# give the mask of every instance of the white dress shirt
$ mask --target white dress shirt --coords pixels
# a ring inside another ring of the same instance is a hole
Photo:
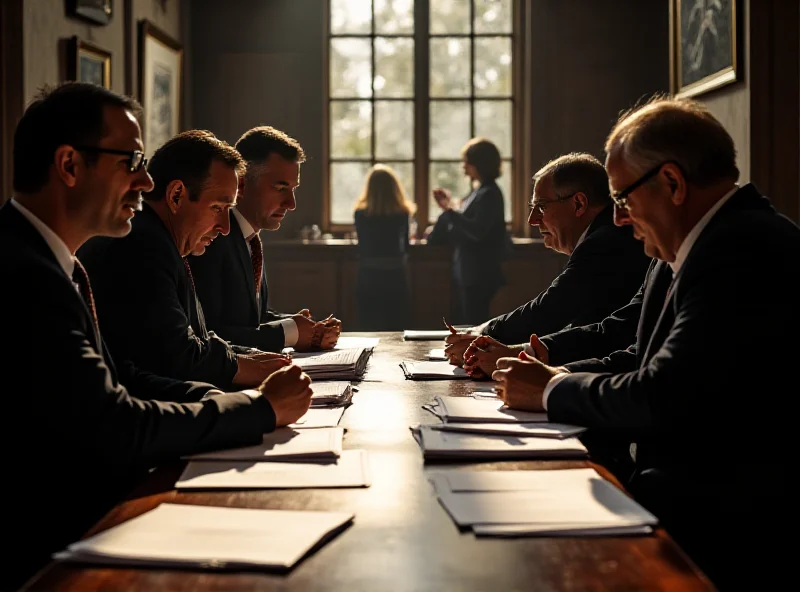
[[[12,197],[11,203],[34,227],[41,235],[48,245],[68,278],[72,281],[75,265],[75,258],[63,240],[48,226],[29,210]],[[73,282],[77,290],[78,286]]]
[[[675,260],[669,264],[673,272],[673,277],[676,277],[680,269],[700,235],[710,221],[719,210],[739,189],[738,184],[716,202],[696,224],[690,231],[682,242],[676,253]],[[547,384],[543,393],[542,405],[547,411],[547,401],[554,388],[569,374],[567,373],[561,373],[554,376]]]
[[[296,322],[293,319],[290,318],[266,323],[272,326],[280,325],[283,329],[285,338],[284,341],[284,347],[291,347],[295,345],[299,338],[299,333]],[[240,212],[236,208],[232,208],[231,211],[235,218],[241,230],[249,252],[252,258],[252,250],[250,240],[255,236],[256,232],[252,226]],[[257,290],[256,297],[258,310],[260,311],[260,290]]]

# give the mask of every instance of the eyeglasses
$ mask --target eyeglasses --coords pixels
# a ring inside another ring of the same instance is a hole
[[[617,207],[627,210],[629,209],[628,202],[628,198],[631,193],[648,181],[661,171],[662,167],[668,164],[675,164],[682,172],[683,170],[677,162],[673,161],[666,161],[648,171],[636,181],[621,191],[612,193],[611,198]]]
[[[144,156],[144,152],[137,150],[129,151],[96,147],[86,146],[75,146],[74,148],[79,151],[114,154],[128,156],[129,166],[129,172],[133,173],[137,172],[147,165],[147,160]]]
[[[579,192],[575,192],[569,195],[554,198],[554,199],[534,201],[530,202],[529,206],[532,212],[535,212],[542,216],[548,204],[554,203],[570,199]]]

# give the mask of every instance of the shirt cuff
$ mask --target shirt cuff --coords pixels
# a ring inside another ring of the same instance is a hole
[[[297,342],[299,338],[299,333],[296,322],[290,318],[283,319],[278,322],[283,329],[284,333],[284,347],[293,347]]]
[[[548,400],[550,395],[555,387],[565,378],[570,374],[563,372],[558,374],[557,374],[550,379],[545,387],[543,394],[542,401],[542,405],[545,411],[549,410],[548,409]]]

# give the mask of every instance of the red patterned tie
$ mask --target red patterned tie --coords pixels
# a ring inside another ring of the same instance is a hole
[[[256,299],[258,302],[260,291],[260,287],[262,275],[263,259],[263,251],[262,242],[257,231],[249,241],[251,252],[251,259],[254,277],[255,293]]]
[[[73,274],[73,281],[78,285],[80,294],[91,314],[98,346],[100,348],[100,338],[99,325],[94,298],[92,292],[88,274],[84,267],[78,259],[74,259],[75,264]]]
[[[192,295],[194,296],[196,295],[195,286],[193,279],[192,272],[188,261],[185,257],[183,260],[186,272],[191,285]]]

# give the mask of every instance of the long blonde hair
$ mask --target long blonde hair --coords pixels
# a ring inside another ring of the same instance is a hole
[[[370,169],[362,192],[356,202],[354,210],[365,210],[368,215],[387,215],[403,213],[410,215],[416,211],[416,205],[408,199],[399,181],[395,172],[391,167],[377,163]]]

